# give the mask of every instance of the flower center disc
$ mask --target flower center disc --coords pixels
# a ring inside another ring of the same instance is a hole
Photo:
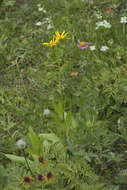
[[[80,46],[82,47],[86,45],[86,42],[80,42]]]

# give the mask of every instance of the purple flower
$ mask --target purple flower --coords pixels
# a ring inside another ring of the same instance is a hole
[[[81,42],[78,40],[78,48],[81,48],[79,49],[84,50],[88,48],[88,42],[83,42],[85,41]]]

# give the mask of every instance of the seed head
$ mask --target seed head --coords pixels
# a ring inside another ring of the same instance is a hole
[[[20,140],[17,141],[16,145],[17,145],[19,149],[24,149],[26,146],[25,140],[24,142],[21,138]]]

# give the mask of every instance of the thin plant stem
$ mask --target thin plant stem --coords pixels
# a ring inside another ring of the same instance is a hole
[[[25,151],[23,150],[24,157],[26,162],[26,164],[32,176],[34,177],[34,175],[31,169],[27,159]]]
[[[125,24],[123,24],[123,35],[125,35]]]

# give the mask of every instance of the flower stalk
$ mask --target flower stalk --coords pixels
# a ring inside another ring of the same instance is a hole
[[[27,159],[26,154],[23,148],[24,159],[25,157],[26,164],[32,176],[34,177],[34,175],[31,169]]]

